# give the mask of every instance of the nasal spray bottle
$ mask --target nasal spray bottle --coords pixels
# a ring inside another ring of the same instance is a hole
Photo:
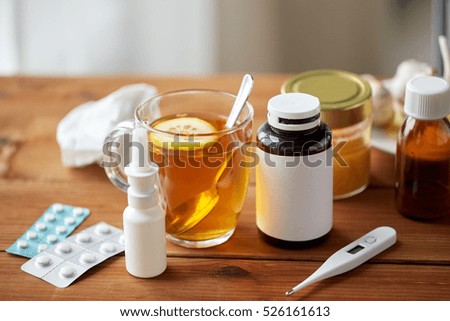
[[[132,136],[133,144],[130,164],[125,169],[130,186],[127,191],[128,195],[128,202],[129,206],[124,210],[123,218],[125,243],[125,254],[126,268],[129,273],[134,276],[144,278],[149,278],[157,276],[163,272],[166,268],[165,213],[159,204],[158,193],[156,183],[158,175],[158,167],[154,164],[151,165],[149,161],[147,131],[142,128],[137,128],[133,130]]]

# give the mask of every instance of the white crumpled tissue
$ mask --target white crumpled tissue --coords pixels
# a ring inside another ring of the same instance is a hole
[[[59,123],[57,127],[57,141],[60,147],[62,164],[67,167],[82,167],[96,162],[102,159],[102,148],[105,139],[117,124],[125,120],[134,118],[134,112],[137,106],[144,101],[156,95],[157,92],[155,87],[143,83],[124,86],[105,97],[97,101],[89,101],[78,106],[69,112]]]

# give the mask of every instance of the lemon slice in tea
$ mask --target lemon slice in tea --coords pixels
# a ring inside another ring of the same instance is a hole
[[[152,134],[152,142],[161,147],[174,149],[193,150],[199,148],[203,148],[207,144],[213,143],[217,141],[217,136],[213,134],[218,130],[210,123],[197,117],[187,117],[178,117],[162,121],[153,126],[155,129],[166,132],[168,134],[158,133]],[[203,134],[211,134],[209,135],[201,135]]]

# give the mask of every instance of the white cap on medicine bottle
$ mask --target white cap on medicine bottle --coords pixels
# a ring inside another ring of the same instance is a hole
[[[303,93],[288,93],[275,96],[270,99],[268,103],[268,121],[269,125],[278,129],[289,131],[298,131],[307,130],[316,127],[320,124],[320,102],[317,97]]]
[[[406,88],[404,109],[406,114],[414,118],[424,120],[432,120],[441,119],[447,116],[450,112],[450,97],[449,84],[444,79],[431,76],[419,76],[408,81]]]

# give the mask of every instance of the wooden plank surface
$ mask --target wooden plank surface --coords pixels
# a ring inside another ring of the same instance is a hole
[[[334,227],[327,240],[318,246],[302,250],[284,250],[269,246],[259,238],[256,230],[254,200],[255,194],[254,177],[251,181],[245,205],[234,236],[225,244],[210,249],[187,249],[168,244],[169,267],[167,272],[153,280],[136,279],[127,274],[122,256],[107,261],[90,271],[67,289],[58,289],[20,271],[20,266],[27,260],[4,252],[6,248],[32,224],[51,203],[58,202],[88,207],[93,212],[79,230],[103,220],[122,228],[122,212],[126,204],[126,196],[110,184],[102,168],[94,165],[79,169],[64,168],[59,161],[59,150],[56,140],[56,125],[72,108],[86,101],[98,99],[126,84],[144,82],[155,85],[159,92],[191,88],[209,88],[235,92],[240,85],[241,75],[223,75],[199,78],[149,78],[139,77],[81,78],[0,78],[0,139],[15,147],[4,164],[9,168],[0,175],[0,274],[12,276],[2,281],[0,287],[0,299],[19,300],[23,299],[94,300],[98,299],[167,300],[284,300],[284,291],[303,279],[334,251],[378,225],[390,225],[397,229],[400,241],[391,249],[374,258],[371,262],[348,274],[318,284],[292,299],[331,300],[450,300],[450,217],[430,222],[420,222],[406,219],[395,211],[393,187],[394,157],[374,149],[371,154],[371,186],[363,193],[350,199],[334,202]],[[279,86],[289,75],[255,75],[255,87],[250,99],[255,109],[255,131],[265,119],[267,99],[279,92]]]
[[[448,233],[450,218],[446,217],[439,220],[425,223],[410,220],[398,214],[394,208],[392,190],[387,188],[374,188],[351,199],[334,203],[334,227],[327,240],[318,246],[300,250],[289,250],[272,247],[259,238],[256,227],[254,201],[255,188],[252,184],[248,190],[247,198],[235,233],[229,241],[217,247],[202,249],[187,249],[168,243],[168,252],[169,256],[186,257],[249,258],[254,259],[322,261],[335,251],[370,230],[382,224],[394,227],[398,232],[399,240],[395,247],[375,258],[375,262],[402,263],[450,264],[449,237]],[[126,195],[115,188],[105,179],[100,182],[52,182],[52,193],[44,192],[50,187],[48,182],[13,181],[0,185],[0,205],[2,216],[0,223],[0,248],[4,250],[21,235],[50,204],[56,201],[86,207],[92,210],[91,215],[79,229],[104,221],[122,228],[122,216],[123,208],[126,204]]]
[[[430,266],[402,265],[402,273],[398,273],[398,266],[390,264],[366,264],[351,272],[318,283],[288,298],[283,294],[310,274],[320,265],[319,263],[264,260],[189,258],[168,258],[168,268],[163,275],[153,279],[137,279],[126,273],[123,255],[115,257],[97,266],[89,271],[68,288],[60,289],[20,271],[20,265],[27,260],[22,258],[14,260],[0,252],[0,273],[10,276],[3,281],[1,287],[8,290],[1,293],[4,300],[134,300],[272,300],[450,300],[450,266]]]

